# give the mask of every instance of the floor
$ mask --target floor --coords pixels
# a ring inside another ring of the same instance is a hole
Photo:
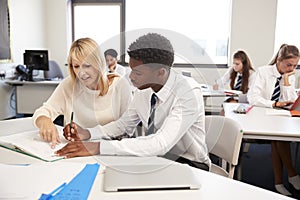
[[[276,192],[274,187],[274,183],[273,170],[271,160],[271,144],[259,144],[251,143],[248,152],[242,154],[242,181],[256,186]],[[293,190],[289,186],[286,173],[285,172],[284,179],[284,184],[286,187],[292,193],[294,198],[300,199],[300,191]],[[291,143],[291,148],[292,156],[294,159],[295,155],[296,143]],[[298,155],[296,166],[297,173],[300,174],[300,160]],[[299,154],[300,156],[300,151]]]

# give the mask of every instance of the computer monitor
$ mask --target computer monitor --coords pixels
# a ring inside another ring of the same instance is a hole
[[[27,81],[33,81],[33,76],[32,74],[33,70],[43,70],[48,71],[49,69],[48,51],[46,50],[25,50],[24,57],[24,63],[26,66],[28,72],[27,75]]]

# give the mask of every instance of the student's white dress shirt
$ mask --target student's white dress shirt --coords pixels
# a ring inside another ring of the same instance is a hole
[[[143,156],[148,156],[165,155],[167,152],[184,157],[190,160],[205,163],[210,167],[210,161],[207,148],[205,141],[205,132],[204,109],[203,98],[200,85],[193,79],[188,77],[184,77],[171,69],[169,77],[166,83],[160,91],[156,93],[158,100],[156,107],[154,123],[156,132],[151,135],[128,139],[126,138],[120,141],[112,140],[102,140],[100,143],[100,154],[130,155]],[[103,126],[99,126],[89,129],[92,139],[106,138],[110,136],[116,136],[125,133],[132,133],[138,123],[142,121],[144,127],[148,129],[148,120],[150,113],[150,101],[153,90],[149,88],[144,90],[136,90],[133,100],[128,109],[120,119]]]
[[[274,101],[271,101],[272,95],[274,91],[275,85],[277,78],[281,76],[276,67],[276,65],[272,66],[268,65],[269,66],[263,66],[258,68],[254,85],[251,87],[247,95],[249,103],[253,105],[272,108],[272,103],[273,105]],[[297,94],[295,90],[295,77],[296,76],[293,75],[289,76],[289,80],[290,86],[283,86],[284,82],[283,77],[280,81],[280,94],[279,101],[293,101],[297,98]]]
[[[113,73],[115,73],[122,77],[126,75],[128,73],[130,73],[131,69],[129,67],[125,67],[119,64],[116,64],[116,65],[115,69]],[[109,71],[109,68],[108,69]]]
[[[233,69],[233,67],[230,67],[222,77],[215,82],[219,85],[220,88],[222,88],[230,84],[230,75]],[[253,85],[255,78],[255,73],[256,75],[255,71],[251,70],[250,69],[249,82],[248,86],[249,88]],[[243,75],[242,74],[238,73],[235,79],[234,85],[236,85],[238,78],[239,75]]]
[[[132,92],[127,80],[117,77],[115,78],[110,86],[107,94],[103,96],[99,96],[99,90],[91,90],[84,86],[77,79],[75,87],[73,86],[71,78],[67,77],[60,83],[47,101],[39,108],[34,112],[33,119],[34,125],[36,125],[35,121],[40,116],[46,116],[54,120],[59,115],[64,115],[64,124],[70,123],[71,112],[74,111],[74,122],[85,128],[89,127],[93,127],[99,124],[104,125],[114,120],[119,119],[121,115],[125,112],[132,99]]]

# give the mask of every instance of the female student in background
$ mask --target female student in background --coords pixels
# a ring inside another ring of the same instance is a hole
[[[246,94],[253,83],[254,81],[255,75],[255,71],[253,67],[249,58],[245,52],[240,50],[236,52],[233,56],[233,67],[230,67],[228,70],[221,79],[217,80],[217,82],[213,87],[214,90],[218,90],[220,85],[225,85],[229,84],[230,88],[233,90],[237,90],[242,91],[243,94]],[[226,100],[228,102],[232,102],[237,101],[232,98],[230,98]]]
[[[109,73],[115,73],[121,76],[124,76],[127,72],[126,68],[122,66],[117,63],[117,58],[118,54],[116,50],[112,49],[107,49],[104,53],[105,58]]]
[[[298,48],[292,45],[283,44],[280,48],[274,58],[268,66],[263,66],[258,69],[254,85],[249,89],[248,96],[249,103],[256,106],[260,106],[272,108],[277,107],[282,107],[292,103],[297,98],[297,94],[295,90],[295,76],[294,76],[296,67],[299,61],[300,56]],[[275,189],[280,193],[286,195],[291,195],[291,193],[287,190],[283,184],[283,166],[286,168],[289,182],[296,190],[300,190],[300,178],[293,166],[292,163],[290,148],[290,143],[281,141],[272,141],[272,163],[274,171],[275,185]]]
[[[64,124],[70,123],[71,115],[72,111],[74,114],[74,121],[85,127],[93,127],[99,124],[104,125],[119,118],[127,108],[131,100],[131,89],[129,83],[115,74],[111,74],[107,75],[106,65],[98,44],[93,40],[89,38],[82,38],[73,42],[69,52],[68,65],[70,76],[64,79],[59,85],[47,101],[41,107],[36,110],[33,116],[33,122],[40,130],[40,136],[46,141],[51,142],[53,147],[60,142],[58,132],[53,122],[56,117],[60,115],[64,115]]]

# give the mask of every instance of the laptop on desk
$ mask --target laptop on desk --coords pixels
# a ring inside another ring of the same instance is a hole
[[[296,116],[300,117],[300,94],[294,103],[284,107],[282,107],[282,109],[289,110],[291,112],[291,116]]]
[[[134,191],[139,191],[172,190],[185,190],[198,189],[200,188],[200,184],[194,175],[192,169],[188,165],[175,163],[177,164],[161,165],[126,165],[110,166],[106,167],[104,178],[104,191],[109,192]]]

